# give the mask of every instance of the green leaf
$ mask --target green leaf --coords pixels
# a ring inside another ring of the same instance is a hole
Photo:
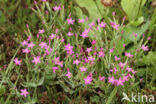
[[[0,88],[0,95],[1,97],[4,93],[5,95],[6,89],[7,88],[3,85],[1,85]]]
[[[97,6],[96,3],[95,4],[94,0],[76,0],[77,4],[81,7],[82,7],[86,8],[89,14],[89,18],[93,20],[97,20],[97,19],[102,17],[100,13],[101,12],[105,11],[103,10],[103,6],[100,2],[100,0],[95,1],[97,2]]]
[[[116,86],[112,92],[111,92],[110,96],[109,96],[107,101],[106,104],[110,104],[117,91],[117,87]]]
[[[121,3],[121,5],[123,9],[127,15],[130,21],[131,20],[135,20],[136,19],[138,14],[140,13],[141,9],[145,3],[147,1],[145,0],[122,0]]]
[[[127,44],[131,42],[134,42],[135,41],[135,37],[134,37],[133,33],[137,34],[137,36],[136,40],[139,40],[140,39],[142,34],[148,29],[150,23],[148,20],[148,22],[140,27],[136,27],[131,25],[128,25],[124,30],[122,41],[124,41],[125,44]]]

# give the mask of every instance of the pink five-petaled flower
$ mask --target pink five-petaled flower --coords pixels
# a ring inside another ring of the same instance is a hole
[[[21,65],[22,60],[18,60],[18,58],[15,58],[14,61],[16,65]]]
[[[128,79],[129,81],[128,76],[124,76],[123,78],[123,82],[128,81]]]
[[[125,56],[129,57],[129,58],[133,57],[133,55],[129,53],[126,53],[125,51]]]
[[[108,83],[110,83],[114,84],[115,80],[113,76],[112,77],[108,77]]]
[[[72,20],[72,18],[68,19],[67,18],[68,24],[72,24],[76,21],[74,20]]]
[[[36,56],[38,57],[33,57],[33,58],[32,62],[36,64],[40,63],[40,56]]]
[[[46,2],[48,0],[41,0],[42,2]]]
[[[116,22],[112,22],[110,23],[112,27],[112,28],[116,29],[117,31],[120,25],[115,23]]]
[[[84,72],[82,71],[86,72],[87,68],[86,69],[83,65],[82,67],[80,67],[81,72]]]
[[[105,79],[105,77],[103,76],[99,76],[99,80],[104,81]]]
[[[54,74],[56,71],[57,69],[58,71],[58,67],[52,67]]]
[[[96,59],[92,56],[89,56],[88,59],[90,61],[94,61]]]
[[[21,95],[23,95],[24,97],[28,96],[26,95],[30,93],[26,90],[28,89],[21,89]]]
[[[72,47],[69,43],[68,45],[65,45],[65,50],[67,51],[72,50],[73,46]]]
[[[21,43],[23,46],[28,45],[28,41],[25,40],[22,42]]]
[[[72,36],[74,34],[70,32],[67,33],[68,36]]]
[[[72,76],[71,72],[68,71],[66,75],[68,78],[71,78],[71,74]]]
[[[91,83],[92,81],[92,77],[90,76],[86,76],[88,77],[84,78],[85,82],[86,85]]]
[[[80,62],[79,60],[74,60],[73,63],[74,64],[78,65]]]
[[[126,64],[121,62],[120,61],[119,66],[122,70]]]
[[[45,32],[45,30],[44,29],[40,29],[38,33],[39,34],[41,34]]]
[[[88,48],[86,50],[88,53],[92,51],[92,47]]]
[[[114,52],[114,48],[111,48],[113,49],[110,49],[109,53],[110,51],[110,53]]]
[[[88,37],[88,33],[84,32],[79,36],[82,36],[84,38]]]
[[[142,45],[141,49],[145,51],[148,51],[148,49],[149,51],[148,46]]]
[[[55,6],[53,7],[54,11],[58,11],[62,9],[61,8],[60,6]]]
[[[31,43],[28,43],[28,47],[32,48],[36,45],[35,44],[34,45],[32,41]]]
[[[102,28],[106,27],[106,23],[102,22],[98,25]]]
[[[43,48],[47,46],[47,43],[43,42],[42,42],[38,45],[42,47],[40,48]]]
[[[123,87],[123,82],[124,82],[121,78],[120,76],[119,80],[115,81],[117,82],[117,86],[122,85]]]
[[[119,59],[116,55],[115,57],[115,61],[121,60],[120,59],[120,57]]]
[[[99,57],[104,57],[105,55],[103,50],[102,50],[98,52],[99,56],[98,54]]]
[[[128,67],[125,69],[129,72],[131,72],[133,69],[129,67]]]
[[[79,19],[78,23],[79,22],[80,23],[84,23],[84,19]]]
[[[54,39],[56,35],[57,34],[51,34],[49,37],[50,40]]]
[[[22,49],[22,52],[25,53],[29,53],[30,51],[27,47],[26,49]]]

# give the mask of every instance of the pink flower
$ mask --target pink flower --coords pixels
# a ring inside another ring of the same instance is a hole
[[[82,71],[86,72],[87,68],[86,69],[83,65],[83,67],[80,67],[81,72],[84,72]]]
[[[112,77],[108,77],[108,83],[110,83],[114,84],[115,80],[113,76]]]
[[[84,78],[86,86],[87,84],[91,84],[92,80],[92,77],[88,76],[85,78]]]
[[[133,71],[132,70],[132,68],[128,67],[125,69],[129,72]]]
[[[84,32],[79,36],[82,36],[84,38],[88,37],[88,33]]]
[[[96,40],[93,40],[91,44],[93,45],[96,44]]]
[[[40,30],[39,30],[38,34],[41,34],[45,32],[45,31],[46,30],[42,29]]]
[[[123,82],[128,81],[128,76],[124,76],[123,78]]]
[[[123,69],[125,65],[125,63],[120,62],[119,65],[120,68]]]
[[[69,78],[71,78],[71,74],[72,75],[68,70],[68,73],[65,75]]]
[[[116,55],[115,57],[115,61],[121,60],[120,59],[120,57],[119,59]]]
[[[74,34],[70,32],[67,33],[68,36],[72,36]]]
[[[29,53],[30,51],[27,47],[26,49],[22,49],[22,52],[25,53]]]
[[[106,80],[105,79],[105,77],[103,76],[99,76],[99,79],[102,81]]]
[[[72,47],[69,43],[68,45],[65,45],[65,50],[67,51],[72,50],[73,46]]]
[[[96,59],[92,56],[89,56],[88,59],[90,61],[94,61]]]
[[[123,87],[123,81],[120,76],[119,80],[115,81],[117,82],[117,86],[122,85]]]
[[[86,50],[88,53],[92,51],[92,47],[88,48]]]
[[[34,42],[32,42],[28,44],[28,47],[32,48],[36,45],[32,43]]]
[[[60,6],[55,6],[53,7],[54,11],[58,11],[62,9],[61,8]]]
[[[78,60],[74,60],[73,64],[79,65],[78,64],[81,62]]]
[[[95,23],[93,22],[89,24],[90,27],[95,26]]]
[[[41,0],[42,2],[46,2],[48,0]]]
[[[102,50],[98,52],[99,56],[98,54],[99,57],[104,57],[105,55],[103,51],[104,50]]]
[[[51,34],[49,37],[50,40],[54,39],[56,35],[57,34]]]
[[[28,42],[25,40],[22,42],[21,43],[23,46],[28,45]]]
[[[33,58],[32,62],[36,64],[40,63],[40,56],[36,56],[38,57],[33,57]]]
[[[22,60],[18,60],[18,58],[15,58],[14,61],[16,65],[21,65]]]
[[[132,70],[132,73],[135,74],[136,74],[137,71]]]
[[[148,49],[149,51],[148,46],[142,45],[141,49],[145,51],[148,51]]]
[[[98,25],[102,28],[106,27],[106,23],[102,22]]]
[[[112,28],[116,29],[117,31],[120,25],[115,23],[116,22],[112,22],[110,23],[112,27]]]
[[[30,93],[26,91],[28,90],[26,89],[21,89],[21,95],[23,95],[24,97],[28,96],[26,95]]]
[[[129,53],[126,53],[125,51],[125,56],[129,57],[129,58],[133,57],[133,55]]]
[[[114,52],[114,48],[111,48],[113,49],[110,49],[109,53],[110,51],[110,53]]]
[[[58,67],[52,67],[54,74],[56,71],[57,69],[58,71]]]
[[[72,18],[68,19],[67,18],[68,24],[72,24],[76,21],[74,20],[72,20]]]
[[[43,42],[42,42],[38,45],[42,47],[40,48],[43,48],[47,46],[47,43]]]
[[[78,23],[79,22],[80,23],[84,23],[84,19],[79,19]]]

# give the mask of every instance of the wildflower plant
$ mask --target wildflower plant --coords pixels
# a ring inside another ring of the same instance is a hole
[[[121,91],[131,90],[133,89],[127,89],[140,82],[136,79],[136,75],[137,71],[135,66],[135,62],[138,61],[139,57],[150,50],[146,44],[150,41],[145,38],[139,40],[131,34],[134,39],[133,41],[129,40],[125,40],[124,32],[126,34],[126,27],[130,24],[126,24],[124,20],[120,21],[116,19],[115,15],[112,15],[113,19],[109,18],[108,21],[100,18],[96,20],[91,21],[88,17],[84,15],[75,17],[71,14],[74,12],[67,14],[63,5],[53,5],[53,7],[50,6],[48,1],[42,0],[41,8],[36,1],[35,4],[35,8],[32,9],[39,17],[41,20],[41,26],[36,33],[28,26],[25,32],[27,39],[21,41],[20,48],[17,52],[23,52],[21,57],[16,53],[11,64],[18,75],[18,77],[15,82],[16,84],[12,86],[10,81],[11,87],[16,87],[16,91],[13,94],[25,102],[37,102],[39,98],[38,96],[43,96],[37,94],[47,91],[47,95],[49,95],[52,97],[51,102],[59,101],[60,97],[64,98],[65,102],[72,102],[72,98],[77,103],[84,95],[88,96],[92,93],[99,96],[101,100],[104,99],[104,103],[108,103],[116,94],[121,95]],[[130,49],[127,48],[130,42],[136,44]],[[8,76],[8,72],[11,72],[11,68],[8,66],[7,72],[2,72]],[[1,85],[2,85],[6,79],[3,77]],[[82,102],[86,99],[83,97]],[[19,97],[24,95],[24,98]],[[118,100],[115,98],[114,102]],[[17,83],[19,83],[17,87]]]

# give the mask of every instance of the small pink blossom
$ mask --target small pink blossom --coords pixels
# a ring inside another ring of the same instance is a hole
[[[72,18],[68,19],[67,20],[68,24],[72,24],[76,21],[74,20],[72,20]]]
[[[73,49],[73,45],[72,47],[69,43],[68,45],[65,45],[65,50],[68,51]]]
[[[58,67],[52,67],[54,74],[56,71],[57,69],[58,71]]]
[[[71,72],[68,71],[66,75],[68,78],[71,78],[71,74],[72,76]]]
[[[116,29],[117,31],[120,25],[115,23],[116,22],[112,22],[110,23],[112,27],[112,28]]]
[[[108,83],[110,83],[114,84],[115,80],[113,76],[112,77],[108,77]]]
[[[30,51],[27,47],[26,49],[22,49],[22,52],[25,53],[29,53]]]
[[[18,60],[18,58],[15,58],[14,61],[16,65],[21,65],[22,60]]]
[[[141,49],[145,51],[148,51],[148,49],[149,51],[148,46],[142,45]]]
[[[109,53],[110,51],[110,53],[114,52],[114,48],[111,48],[113,49],[110,49]]]
[[[92,56],[89,56],[88,59],[90,61],[94,61],[96,59]]]
[[[49,37],[50,40],[53,40],[55,38],[56,34],[51,34]]]
[[[25,40],[22,42],[21,43],[23,46],[28,45],[28,41]]]
[[[80,67],[81,72],[84,72],[82,71],[86,72],[87,68],[86,69],[83,65],[83,67]]]
[[[79,60],[74,60],[73,63],[74,64],[78,65],[80,62]]]
[[[88,76],[85,78],[84,78],[86,86],[87,84],[91,84],[92,80],[92,77]]]
[[[26,90],[28,89],[21,89],[21,95],[25,97],[28,96],[26,95],[30,93]]]
[[[99,76],[99,80],[104,81],[105,79],[105,77],[103,76]]]
[[[120,57],[119,59],[116,55],[115,57],[115,61],[121,60],[120,59]]]
[[[84,32],[79,36],[82,36],[84,38],[88,37],[88,33]]]
[[[125,51],[125,56],[129,57],[129,58],[133,57],[133,55],[129,53],[126,53]]]
[[[47,46],[47,43],[43,42],[42,42],[38,45],[42,47],[40,48],[43,48]]]
[[[35,44],[34,45],[32,41],[31,43],[28,43],[28,47],[32,48],[36,45]]]
[[[125,69],[129,72],[131,72],[133,69],[129,67],[128,67]]]
[[[42,30],[39,30],[38,34],[42,34],[46,31],[44,29],[40,29]]]
[[[54,11],[58,11],[62,9],[61,8],[60,6],[55,6],[53,7]]]
[[[92,50],[92,47],[88,48],[86,50],[89,54]]]
[[[80,23],[84,23],[84,19],[79,19],[78,23],[79,22]]]
[[[122,70],[126,64],[121,62],[120,61],[119,66]]]
[[[38,57],[33,57],[33,58],[32,62],[36,64],[40,63],[40,56],[36,56]]]
[[[117,86],[122,85],[123,87],[123,81],[120,76],[119,80],[115,81],[117,82]]]
[[[70,32],[67,33],[68,36],[72,36],[74,34]]]
[[[98,25],[102,28],[106,27],[106,23],[102,22]]]

